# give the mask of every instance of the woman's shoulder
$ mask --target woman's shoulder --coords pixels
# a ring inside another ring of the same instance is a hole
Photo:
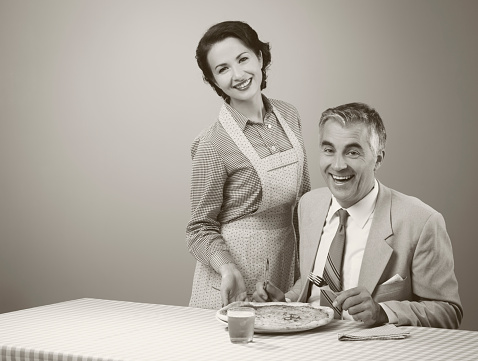
[[[281,100],[269,98],[270,103],[282,113],[297,115],[298,115],[298,112],[296,107],[290,103]]]
[[[191,146],[191,153],[193,157],[200,148],[204,151],[216,151],[216,147],[215,145],[221,142],[225,135],[225,131],[223,127],[219,121],[215,121],[215,122],[200,131],[198,135],[195,137]]]
[[[297,133],[301,131],[301,119],[298,111],[295,106],[287,102],[281,100],[273,99],[269,99],[270,104],[280,113],[285,120],[293,129]]]
[[[205,128],[202,129],[195,138],[194,142],[202,141],[206,141],[210,140],[216,136],[218,132],[218,128],[221,127],[219,120],[214,122]]]

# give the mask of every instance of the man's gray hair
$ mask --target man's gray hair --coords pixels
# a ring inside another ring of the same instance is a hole
[[[386,131],[382,119],[376,110],[366,104],[357,102],[355,103],[350,103],[327,109],[322,113],[319,124],[319,132],[321,131],[326,121],[330,119],[335,119],[342,123],[342,125],[346,127],[350,124],[364,124],[368,127],[369,133],[369,144],[376,157],[379,152],[385,150],[386,136]]]

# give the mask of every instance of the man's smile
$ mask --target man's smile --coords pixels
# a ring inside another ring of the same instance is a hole
[[[332,179],[333,179],[336,184],[341,185],[346,183],[351,180],[354,176],[355,175],[344,176],[340,176],[331,174]]]

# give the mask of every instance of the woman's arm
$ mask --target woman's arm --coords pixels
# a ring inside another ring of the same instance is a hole
[[[221,158],[214,147],[210,142],[199,137],[194,142],[192,148],[192,167],[191,190],[190,196],[191,200],[191,217],[186,230],[187,243],[189,252],[200,262],[213,267],[219,274],[219,269],[222,265],[234,262],[222,237],[220,231],[220,224],[218,217],[223,201],[223,190],[227,177],[227,173],[225,167]]]

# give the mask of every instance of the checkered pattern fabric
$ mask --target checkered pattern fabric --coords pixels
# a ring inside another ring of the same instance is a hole
[[[353,341],[374,340],[381,340],[402,339],[409,336],[410,332],[406,330],[399,328],[392,324],[386,324],[381,326],[369,328],[365,328],[359,329],[355,331],[347,333],[338,333],[338,340],[345,341],[349,340]]]
[[[334,320],[327,325],[306,332],[281,334],[254,334],[254,342],[244,345],[231,344],[225,324],[215,319],[216,310],[93,299],[80,299],[0,315],[0,361],[120,361],[193,360],[197,361],[292,360],[316,360],[325,357],[336,361],[385,359],[390,360],[424,361],[429,360],[477,360],[478,332],[418,327],[400,327],[399,329],[410,333],[410,337],[400,340],[384,340],[361,342],[339,342],[337,335],[359,332],[364,326],[351,321]]]
[[[208,265],[213,264],[216,269],[221,265],[233,261],[221,236],[220,231],[221,224],[227,223],[253,213],[258,209],[262,198],[262,191],[260,179],[248,158],[242,153],[218,120],[210,127],[201,133],[194,141],[191,149],[192,157],[191,200],[191,217],[186,230],[187,241],[189,250],[199,262]],[[264,124],[253,123],[225,102],[225,106],[244,133],[257,153],[262,158],[291,149],[292,145],[272,110],[272,105],[276,108],[295,134],[304,152],[304,148],[299,114],[293,106],[285,102],[268,98],[263,96],[266,112]],[[299,196],[310,190],[310,181],[307,163],[305,158]]]

